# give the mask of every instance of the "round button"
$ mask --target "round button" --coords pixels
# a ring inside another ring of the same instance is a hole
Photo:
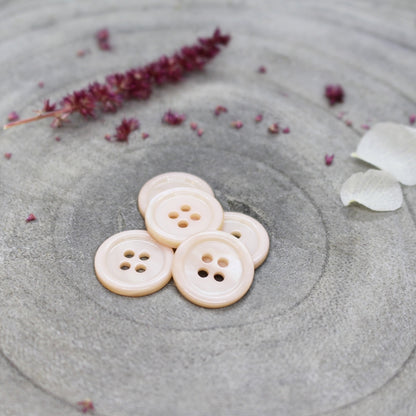
[[[231,235],[222,231],[200,233],[193,236],[184,241],[175,252],[172,270],[173,279],[178,289],[185,298],[198,305],[209,308],[219,308],[233,304],[245,295],[252,283],[254,274],[254,265],[250,254],[245,246]]]
[[[106,288],[115,293],[127,296],[143,296],[157,291],[167,284],[171,276],[171,270],[173,258],[173,250],[156,242],[146,231],[140,230],[131,230],[116,234],[105,240],[98,249],[96,253],[94,265],[97,278]]]
[[[157,241],[170,247],[176,248],[186,239],[192,235],[206,231],[213,231],[221,228],[223,221],[223,209],[217,200],[209,194],[194,188],[174,188],[158,194],[151,200],[146,211],[145,220],[147,230],[153,237]]]
[[[157,195],[157,194],[166,190],[178,187],[187,187],[199,189],[206,192],[214,197],[213,191],[208,183],[196,176],[188,173],[180,172],[169,172],[157,176],[151,179],[143,185],[138,196],[138,208],[143,217],[144,217],[147,208],[152,198]]]
[[[223,231],[224,231],[232,235],[240,241],[246,246],[252,257],[255,268],[259,267],[264,261],[268,255],[270,242],[268,234],[263,225],[253,218],[242,213],[234,212],[225,212],[224,215]]]

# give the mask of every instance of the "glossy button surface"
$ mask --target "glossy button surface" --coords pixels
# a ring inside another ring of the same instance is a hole
[[[151,201],[146,211],[145,220],[147,230],[153,237],[157,241],[170,247],[177,248],[179,244],[192,235],[207,231],[217,230],[221,228],[223,221],[223,210],[220,204],[214,197],[207,193],[194,188],[174,188],[158,194]]]
[[[232,235],[239,240],[246,246],[252,257],[255,268],[259,267],[265,260],[269,251],[269,237],[264,227],[255,219],[242,213],[234,212],[224,212],[224,221],[222,230]]]
[[[157,194],[166,190],[178,187],[187,187],[199,189],[208,193],[213,196],[214,194],[208,183],[196,176],[188,173],[180,172],[169,172],[162,174],[155,177],[146,182],[141,189],[138,196],[138,208],[143,217],[144,217],[147,208],[152,198],[157,195]]]
[[[184,241],[178,248],[175,253],[173,262],[172,273],[176,286],[183,296],[197,305],[209,308],[219,308],[233,304],[246,294],[252,283],[254,274],[254,265],[250,254],[245,246],[231,235],[222,231],[198,233]]]
[[[160,289],[167,284],[171,276],[171,270],[173,258],[173,250],[156,242],[146,231],[140,230],[131,230],[116,234],[105,240],[98,249],[96,253],[94,265],[97,278],[106,288],[115,293],[127,296],[143,296],[154,292]]]

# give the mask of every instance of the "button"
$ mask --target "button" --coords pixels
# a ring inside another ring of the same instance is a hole
[[[157,291],[167,284],[171,276],[171,270],[173,258],[173,250],[156,242],[146,231],[140,230],[131,230],[116,234],[107,239],[98,249],[96,253],[94,266],[97,278],[106,288],[115,293],[127,296],[143,296]]]
[[[269,251],[269,236],[263,225],[253,218],[244,214],[236,212],[225,212],[224,215],[223,231],[231,234],[245,245],[252,257],[256,269],[258,267],[263,263],[267,256]]]
[[[172,188],[181,187],[189,187],[199,189],[208,193],[214,197],[213,189],[205,181],[194,175],[182,172],[168,172],[154,177],[144,184],[138,195],[138,209],[144,218],[146,210],[151,199],[159,193]]]
[[[227,306],[236,302],[245,295],[252,283],[254,274],[254,267],[252,259],[246,247],[239,241],[229,234],[222,231],[215,231],[194,235],[183,242],[175,252],[172,270],[173,279],[178,289],[184,297],[197,305],[209,308],[218,308]]]
[[[221,229],[223,221],[223,210],[220,204],[214,197],[207,193],[194,188],[174,188],[158,194],[151,200],[146,211],[145,220],[147,230],[153,237],[157,241],[170,247],[177,248],[179,244],[192,235],[206,231],[212,231]]]

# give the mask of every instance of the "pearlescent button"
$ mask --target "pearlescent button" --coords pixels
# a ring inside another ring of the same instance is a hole
[[[128,296],[141,296],[153,293],[160,289],[167,284],[171,277],[171,270],[173,258],[173,250],[156,242],[146,231],[140,230],[131,230],[116,234],[105,240],[97,250],[94,263],[96,275],[101,284],[111,291],[118,294]]]
[[[209,194],[200,190],[193,188],[173,188],[158,194],[151,200],[147,209],[145,217],[146,228],[153,238],[162,244],[175,248],[186,239],[193,235],[203,232],[217,230],[222,227],[223,219],[223,209],[217,200]]]
[[[258,267],[263,263],[267,256],[269,251],[269,238],[266,230],[258,221],[251,217],[242,213],[234,212],[224,212],[224,221],[222,230],[232,235],[237,238],[246,246],[252,257],[256,269]]]
[[[250,254],[244,245],[231,235],[222,231],[198,233],[184,241],[175,252],[172,270],[173,279],[178,289],[185,298],[197,305],[209,308],[219,308],[233,304],[243,297],[249,289],[252,283],[254,274],[254,265]]]
[[[138,198],[138,209],[144,218],[146,210],[152,198],[157,195],[157,194],[166,190],[178,187],[188,187],[202,190],[213,196],[214,194],[212,189],[205,181],[194,175],[182,172],[168,172],[154,177],[144,184],[139,193]]]

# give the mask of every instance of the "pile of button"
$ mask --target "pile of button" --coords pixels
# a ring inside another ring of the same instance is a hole
[[[181,172],[169,172],[155,177],[145,183],[138,196],[138,208],[144,218],[147,231],[141,230],[133,230],[121,232],[110,237],[98,248],[94,264],[97,277],[103,286],[115,293],[127,296],[141,296],[153,293],[165,286],[172,277],[178,290],[187,299],[197,305],[209,308],[219,308],[235,303],[245,295],[252,283],[255,269],[263,263],[269,251],[269,237],[263,226],[255,219],[245,214],[234,212],[224,212],[219,202],[215,199],[213,190],[206,182],[196,176]]]

